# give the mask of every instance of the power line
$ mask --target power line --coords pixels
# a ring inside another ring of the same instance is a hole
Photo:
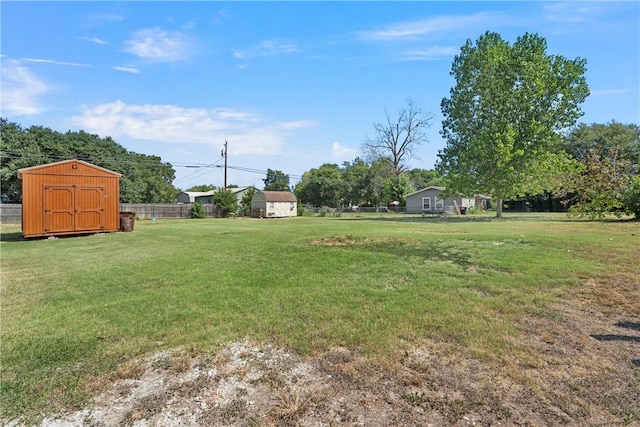
[[[226,156],[210,164],[182,162],[161,162],[153,162],[145,160],[128,160],[113,158],[101,158],[85,156],[73,156],[79,160],[102,163],[117,166],[129,166],[127,165],[154,167],[162,166],[164,167],[169,166],[173,168],[188,168],[197,170],[190,174],[181,177],[174,180],[174,182],[191,178],[212,168],[221,168],[224,166],[219,164]],[[0,151],[0,157],[3,161],[7,159],[17,160],[25,157],[25,153],[17,150],[10,150],[4,149]],[[258,169],[240,166],[226,165],[226,168],[243,172],[262,175],[268,175],[268,170]],[[47,161],[56,161],[69,160],[69,156],[59,155],[51,155],[41,152],[34,152],[32,157],[41,157]],[[280,171],[291,179],[302,179],[302,175],[290,174]]]

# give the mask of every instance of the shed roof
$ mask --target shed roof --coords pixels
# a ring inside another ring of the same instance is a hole
[[[33,166],[19,169],[18,172],[19,179],[23,173],[29,173],[44,169],[62,165],[70,163],[78,163],[90,168],[112,175],[120,177],[123,175],[121,174],[81,160],[75,159],[70,159],[46,164]]]
[[[272,202],[297,202],[297,198],[293,193],[285,191],[256,191],[256,193],[262,193],[264,196],[266,201]]]

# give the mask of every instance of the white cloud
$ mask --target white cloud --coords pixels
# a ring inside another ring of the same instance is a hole
[[[102,45],[106,45],[110,44],[106,41],[95,37],[80,37],[81,40],[88,41],[97,44]]]
[[[220,9],[222,10],[217,11],[213,17],[211,21],[215,24],[220,24],[224,22],[233,18],[233,16],[229,11],[225,9]]]
[[[349,147],[344,146],[336,142],[332,143],[332,157],[337,159],[344,160],[352,159],[358,155],[359,150]]]
[[[175,143],[209,144],[217,147],[226,139],[232,144],[234,154],[278,154],[292,133],[314,127],[315,123],[311,121],[296,121],[274,122],[253,113],[227,109],[213,109],[187,108],[171,105],[132,105],[119,101],[85,108],[81,115],[72,117],[70,121],[73,125],[78,126],[89,132],[96,133],[104,137],[127,138],[144,141]]]
[[[99,25],[105,23],[120,22],[124,20],[124,15],[117,13],[106,13],[102,14],[97,14],[91,15],[87,17],[87,22],[91,25]]]
[[[628,93],[630,89],[602,89],[600,90],[595,90],[591,91],[591,95],[596,96],[616,95],[619,94]]]
[[[610,3],[585,2],[571,1],[567,2],[548,3],[543,5],[543,9],[546,15],[546,19],[554,22],[577,23],[582,23],[589,22],[601,16],[607,12],[610,7]]]
[[[120,71],[137,74],[141,72],[140,71],[138,68],[121,66],[114,66],[113,69]]]
[[[71,66],[78,67],[92,67],[92,65],[88,64],[68,62],[62,61],[58,61],[49,59],[29,58],[21,58],[21,61],[27,62],[42,63],[57,65]]]
[[[241,50],[239,49],[233,49],[233,55],[238,59],[247,59],[255,57],[266,57],[271,56],[291,54],[299,52],[300,50],[299,46],[293,42],[289,41],[269,40],[264,40],[257,45],[248,49]]]
[[[3,58],[1,70],[2,81],[1,90],[2,97],[1,104],[2,116],[11,115],[19,116],[39,114],[43,109],[38,103],[38,97],[50,91],[50,88],[19,61],[10,59],[6,60]]]
[[[475,24],[489,23],[496,20],[499,16],[489,13],[482,12],[474,14],[459,16],[440,16],[427,19],[412,21],[399,22],[391,24],[383,28],[367,31],[362,31],[356,34],[362,39],[368,41],[388,41],[410,39],[415,39],[430,35],[438,35],[442,33],[448,33],[462,29],[467,29],[470,25]]]
[[[421,49],[406,50],[400,54],[402,60],[409,61],[436,60],[444,58],[451,58],[459,53],[459,48],[455,47],[432,46]]]
[[[192,43],[186,35],[180,32],[169,32],[156,28],[151,29],[143,29],[136,31],[131,39],[125,42],[125,50],[129,53],[138,57],[149,60],[163,62],[171,62],[187,60],[192,55],[193,47]]]

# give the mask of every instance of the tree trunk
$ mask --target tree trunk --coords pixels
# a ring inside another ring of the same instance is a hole
[[[503,200],[502,198],[498,198],[496,202],[496,216],[497,218],[501,218],[502,216],[503,204]]]

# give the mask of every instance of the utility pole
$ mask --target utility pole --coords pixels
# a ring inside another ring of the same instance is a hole
[[[222,157],[223,155],[225,161],[224,166],[224,189],[226,192],[227,184],[227,142],[225,139],[224,148],[222,151]]]

